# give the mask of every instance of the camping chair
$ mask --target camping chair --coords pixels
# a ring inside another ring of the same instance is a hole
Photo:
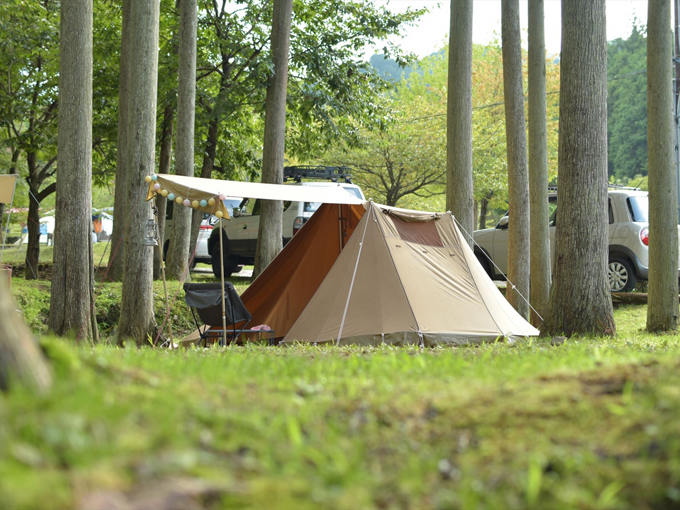
[[[252,317],[243,304],[238,294],[230,282],[224,282],[224,291],[222,292],[221,283],[185,283],[183,287],[185,291],[185,301],[190,308],[202,341],[205,345],[209,339],[216,340],[222,345],[226,345],[228,339],[235,341],[246,328]],[[232,331],[223,331],[222,312],[222,299],[226,299],[225,306],[226,324],[231,327]],[[201,320],[207,327],[201,327],[198,320],[197,315]],[[236,324],[243,323],[241,327],[237,329]]]

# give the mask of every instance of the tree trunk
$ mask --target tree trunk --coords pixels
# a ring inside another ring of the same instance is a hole
[[[159,16],[159,3],[153,0],[134,1],[131,8],[130,29],[130,46],[136,50],[131,53],[130,68],[136,71],[130,73],[130,89],[134,93],[129,97],[128,128],[128,220],[125,231],[125,247],[126,261],[123,278],[121,310],[118,333],[120,342],[131,338],[141,344],[153,333],[155,326],[153,307],[153,257],[151,248],[144,246],[145,224],[151,216],[150,206],[146,201],[148,186],[143,179],[154,171],[157,82]]]
[[[486,223],[488,214],[488,208],[489,202],[493,196],[493,192],[489,192],[489,194],[481,199],[480,207],[479,222],[479,228],[480,230],[488,228]]]
[[[546,82],[544,20],[544,0],[529,0],[528,101],[529,145],[530,233],[530,301],[534,309],[531,314],[532,325],[540,326],[541,318],[544,314],[549,299],[551,278],[549,229],[547,131]]]
[[[447,125],[447,180],[446,207],[470,236],[474,229],[472,147],[472,34],[473,0],[451,0],[449,53],[448,70]],[[466,239],[472,247],[472,239],[466,235]]]
[[[274,74],[267,89],[264,137],[262,183],[282,184],[283,180],[285,141],[286,94],[288,75],[288,65],[291,21],[292,17],[292,0],[274,0],[271,43],[273,56]],[[261,216],[253,276],[256,277],[263,271],[282,249],[282,223],[283,203],[279,201],[262,201]]]
[[[529,222],[529,194],[527,160],[526,129],[525,120],[519,6],[519,0],[502,0],[502,46],[506,127],[509,209],[508,256],[508,277],[509,283],[506,294],[508,300],[522,317],[529,319],[529,307],[527,301],[529,294],[530,253],[529,248],[530,227]]]
[[[60,34],[59,101],[60,105],[58,131],[59,178],[57,182],[54,241],[54,250],[49,321],[49,328],[58,335],[74,334],[78,343],[81,339],[92,343],[98,340],[98,332],[94,310],[94,277],[92,235],[92,109],[93,7],[92,0],[75,0],[61,3]]]
[[[606,83],[607,51],[605,15],[605,0],[562,0],[562,41],[560,99],[559,178],[554,280],[546,315],[542,330],[542,334],[600,334],[615,335],[612,305],[607,276],[608,242],[607,151],[607,88]]]
[[[208,129],[208,133],[201,171],[201,178],[211,178],[216,156],[216,152],[219,130],[219,124],[218,119],[211,119]],[[192,221],[190,229],[190,254],[194,253],[195,249],[203,213],[198,210],[194,210],[192,216]]]
[[[678,329],[679,306],[678,299],[678,235],[676,211],[676,183],[674,159],[674,125],[672,115],[673,102],[672,97],[671,39],[668,32],[671,21],[670,0],[648,0],[647,51],[648,153],[649,205],[649,276],[647,326],[648,331],[673,331]]]
[[[171,164],[173,127],[174,121],[174,109],[173,105],[170,101],[164,109],[160,145],[159,168],[158,174],[169,174]],[[165,237],[165,219],[167,208],[167,198],[158,193],[155,200],[155,204],[158,211],[157,219],[159,232],[159,241],[161,250],[154,250],[153,275],[154,280],[160,279],[161,269],[161,257],[160,253],[163,249],[163,244]]]
[[[33,280],[38,278],[40,247],[39,243],[40,239],[40,203],[36,200],[39,193],[39,183],[36,187],[29,183],[29,206],[27,223],[28,235],[27,249],[25,259],[25,279],[29,280]],[[27,152],[27,164],[29,171],[29,178],[37,173],[36,166],[36,162],[37,156],[35,152]]]
[[[175,171],[177,175],[188,176],[194,176],[194,133],[195,111],[196,63],[197,14],[197,0],[180,0],[179,56],[179,63],[178,74],[179,78],[177,116],[176,155]],[[166,267],[166,273],[169,278],[182,279],[188,272],[188,267],[192,217],[191,209],[177,206],[173,208],[173,223]]]
[[[11,297],[10,291],[4,279],[0,278],[0,390],[8,390],[11,384],[17,381],[38,393],[45,393],[51,385],[52,379],[49,367],[37,343],[17,310],[17,306]]]
[[[123,238],[128,217],[127,207],[128,197],[127,182],[128,174],[127,170],[128,158],[128,124],[130,65],[130,23],[132,0],[122,0],[122,30],[120,58],[118,119],[116,168],[114,196],[114,217],[113,230],[110,241],[111,248],[107,273],[108,278],[117,281],[122,280],[125,257],[124,252],[125,244]]]

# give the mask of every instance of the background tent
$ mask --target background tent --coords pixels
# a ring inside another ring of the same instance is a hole
[[[428,345],[487,341],[502,337],[538,335],[538,331],[516,313],[486,274],[454,223],[451,215],[408,211],[369,203],[365,207],[324,205],[241,297],[253,316],[253,324],[268,323],[285,342],[332,342],[374,344],[380,343]]]

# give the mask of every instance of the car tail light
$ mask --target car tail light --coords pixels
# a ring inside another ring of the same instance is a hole
[[[200,230],[212,230],[213,228],[213,226],[211,225],[201,225],[200,228]]]
[[[296,217],[294,221],[293,228],[293,235],[295,235],[302,227],[307,220],[307,218],[303,217]]]
[[[648,228],[643,228],[640,233],[640,237],[641,241],[645,246],[649,246],[649,232]]]

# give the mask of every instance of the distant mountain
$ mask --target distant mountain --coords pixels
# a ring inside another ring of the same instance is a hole
[[[374,54],[370,59],[370,64],[376,69],[378,73],[383,79],[396,83],[409,76],[412,71],[412,67],[401,67],[392,59],[386,57],[382,54]]]

